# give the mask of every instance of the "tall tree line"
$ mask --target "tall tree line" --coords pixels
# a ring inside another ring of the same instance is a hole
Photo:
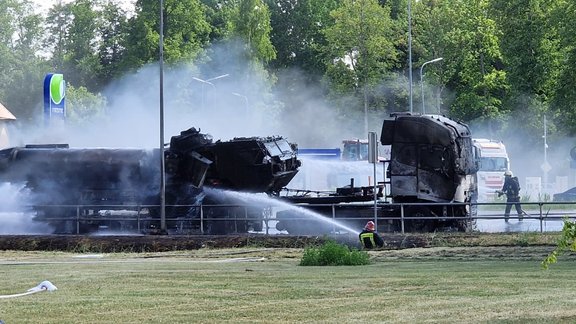
[[[266,80],[261,98],[276,94],[280,103],[269,104],[286,116],[296,116],[307,104],[307,97],[300,94],[307,90],[315,98],[314,103],[329,107],[343,120],[362,125],[363,120],[376,125],[389,113],[409,110],[409,56],[412,57],[413,95],[414,111],[445,114],[469,123],[487,126],[492,136],[521,131],[530,142],[541,141],[542,117],[546,115],[549,121],[548,129],[552,136],[575,135],[576,129],[576,4],[566,0],[412,0],[409,13],[407,0],[164,0],[164,58],[167,66],[189,69],[191,75],[218,75],[213,46],[228,46],[241,54],[247,65],[235,73],[244,85],[257,77]],[[80,90],[74,97],[90,96],[98,106],[106,103],[98,94],[115,80],[158,61],[160,0],[137,0],[132,14],[128,14],[117,0],[77,0],[57,3],[44,15],[36,13],[30,0],[5,0],[0,3],[0,66],[4,74],[0,81],[0,100],[23,122],[32,121],[38,109],[39,99],[29,94],[40,93],[44,74],[55,70],[64,73],[73,91]],[[78,120],[86,120],[89,103],[85,98],[75,115]],[[412,22],[412,43],[408,44],[408,16]],[[424,63],[439,57],[444,59],[421,69]],[[523,126],[514,127],[513,119]],[[261,109],[268,109],[263,102]]]

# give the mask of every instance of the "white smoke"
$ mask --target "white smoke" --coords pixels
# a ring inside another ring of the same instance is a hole
[[[44,223],[37,223],[32,220],[35,214],[29,207],[28,200],[29,195],[22,187],[22,185],[13,185],[9,183],[0,183],[0,235],[40,234],[52,233],[52,228]]]

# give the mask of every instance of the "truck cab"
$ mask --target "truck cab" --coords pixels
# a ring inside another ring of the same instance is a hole
[[[510,169],[510,163],[506,148],[502,141],[482,138],[474,138],[473,142],[479,153],[479,170],[477,174],[479,191],[479,201],[484,202],[493,200],[496,195],[496,191],[501,189],[504,183],[504,172]]]

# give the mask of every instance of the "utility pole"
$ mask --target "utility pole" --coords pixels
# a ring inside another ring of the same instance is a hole
[[[547,120],[545,114],[544,116],[543,122],[544,124],[544,133],[543,137],[544,143],[544,161],[541,167],[541,168],[543,172],[543,192],[544,194],[548,193],[548,174],[551,169],[551,167],[547,159],[547,151],[548,147],[547,142]]]
[[[430,63],[434,63],[443,60],[443,58],[441,57],[426,62],[422,64],[422,65],[420,68],[420,80],[421,86],[422,114],[425,114],[425,108],[424,91],[423,74],[423,70],[424,66]]]
[[[160,166],[160,227],[162,234],[167,232],[166,226],[165,201],[165,172],[164,149],[164,106],[163,83],[163,35],[164,31],[163,20],[163,0],[160,0],[160,24],[159,47],[160,84],[160,91],[159,95],[160,99]]]
[[[412,114],[413,110],[413,100],[412,67],[412,47],[411,18],[411,1],[413,0],[408,0],[408,47],[409,57],[408,61],[409,65],[409,103],[410,111]]]

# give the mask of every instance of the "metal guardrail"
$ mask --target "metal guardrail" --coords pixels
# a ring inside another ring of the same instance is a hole
[[[235,221],[234,222],[260,221],[264,222],[261,233],[270,234],[275,222],[279,220],[271,210],[276,206],[255,207],[250,205],[171,205],[166,208],[182,208],[186,209],[195,208],[199,210],[199,218],[182,217],[166,218],[167,222],[181,223],[182,227],[186,227],[186,223],[197,223],[201,234],[205,234],[207,222]],[[75,216],[65,217],[52,217],[48,220],[61,221],[75,221],[76,233],[80,233],[80,225],[84,222],[89,222],[95,219],[103,221],[132,221],[137,223],[137,231],[141,231],[146,222],[158,221],[158,217],[152,216],[149,211],[154,208],[159,208],[159,205],[35,205],[24,207],[30,211],[45,208],[75,210]],[[538,220],[540,233],[544,231],[544,225],[550,221],[561,221],[565,219],[576,219],[576,202],[521,202],[523,209],[527,210],[528,214],[523,216],[524,220]],[[479,211],[476,215],[461,217],[445,217],[453,220],[462,219],[473,223],[479,220],[505,220],[504,210],[506,205],[513,205],[513,203],[495,203],[452,203],[442,205],[455,206],[467,206],[470,211],[473,207]],[[405,203],[401,204],[381,203],[377,206],[379,210],[385,207],[400,207],[401,213],[399,217],[386,217],[385,220],[399,220],[402,225],[402,233],[404,233],[404,222],[411,220],[434,220],[438,218],[410,216],[405,214],[405,208],[413,206],[429,206],[429,203]],[[243,217],[207,217],[204,212],[208,207],[212,210],[231,207],[244,208]],[[330,206],[333,214],[330,218],[332,222],[361,221],[373,220],[373,217],[339,217],[338,210],[343,204],[316,205],[317,206]],[[267,210],[261,217],[249,217],[254,208],[262,211]],[[368,204],[346,204],[346,206],[357,206],[369,209],[374,205]],[[86,214],[90,211],[104,211],[102,215]],[[4,208],[1,212],[22,212],[21,208],[17,210],[8,210]],[[511,208],[511,219],[516,218],[516,210]],[[118,214],[114,211],[125,211],[125,214]],[[383,221],[385,218],[377,217],[376,221]],[[337,231],[335,224],[332,230]],[[305,217],[301,219],[310,219]]]

